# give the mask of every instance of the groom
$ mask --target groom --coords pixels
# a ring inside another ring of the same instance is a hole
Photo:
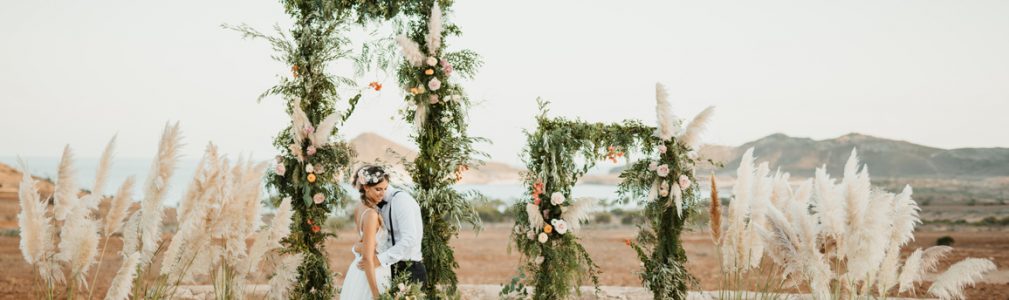
[[[417,202],[409,193],[390,187],[385,193],[382,201],[378,203],[389,242],[380,244],[388,245],[386,249],[380,249],[377,258],[382,266],[391,266],[393,279],[406,275],[412,283],[426,284],[427,278],[426,269],[423,263],[421,247],[423,232],[423,226],[420,208]],[[358,267],[364,267],[364,261]]]

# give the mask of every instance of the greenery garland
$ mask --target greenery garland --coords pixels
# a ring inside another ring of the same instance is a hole
[[[639,160],[621,173],[618,191],[623,200],[642,199],[647,224],[639,225],[638,243],[627,242],[635,250],[645,269],[640,275],[644,285],[652,291],[654,299],[686,299],[688,286],[692,286],[697,281],[685,270],[686,256],[680,237],[687,216],[693,213],[700,198],[699,186],[695,184],[694,169],[698,160],[692,156],[693,150],[674,139],[665,141],[652,137],[653,142],[658,144],[658,157]]]
[[[502,292],[503,297],[512,292],[523,294],[524,290],[513,285],[534,286],[533,299],[566,299],[588,279],[598,288],[598,269],[574,233],[569,231],[577,226],[587,211],[584,199],[577,202],[571,200],[571,189],[582,176],[600,160],[609,159],[615,161],[626,152],[638,150],[648,153],[654,148],[654,140],[649,138],[654,131],[653,127],[646,126],[637,121],[625,121],[621,124],[586,123],[581,121],[547,117],[547,102],[539,101],[540,114],[537,118],[538,128],[534,133],[526,132],[528,143],[523,152],[528,171],[524,175],[523,181],[527,188],[525,201],[518,202],[512,209],[516,222],[512,236],[514,245],[522,254],[520,273]]]
[[[458,298],[456,269],[458,265],[454,256],[454,251],[449,244],[451,237],[457,236],[462,222],[468,223],[479,229],[481,222],[472,202],[480,198],[479,194],[473,192],[463,193],[451,187],[461,179],[462,173],[470,167],[482,163],[472,157],[483,154],[474,149],[472,144],[487,140],[468,136],[466,117],[470,102],[462,87],[452,82],[452,74],[457,73],[470,78],[482,63],[476,54],[470,51],[444,52],[444,43],[430,44],[431,38],[442,41],[450,34],[459,34],[458,28],[443,19],[439,8],[447,8],[452,1],[423,1],[417,7],[417,13],[408,17],[404,38],[408,38],[417,49],[426,49],[422,62],[417,63],[421,57],[412,57],[408,54],[397,70],[398,79],[402,88],[408,91],[404,100],[408,106],[401,113],[406,121],[414,123],[416,132],[412,136],[420,150],[414,162],[406,164],[414,185],[413,195],[420,205],[424,227],[422,249],[428,280],[422,290],[430,298]],[[409,43],[401,40],[400,45],[409,47]]]
[[[278,36],[269,36],[247,26],[227,27],[242,32],[246,37],[267,39],[279,54],[274,58],[292,67],[290,76],[282,77],[279,83],[262,94],[260,100],[271,95],[279,95],[285,100],[287,112],[292,116],[292,124],[275,136],[274,145],[282,152],[277,157],[273,172],[267,178],[267,187],[277,192],[282,198],[291,197],[294,211],[291,234],[282,240],[286,252],[304,254],[304,260],[298,271],[298,279],[291,293],[291,299],[330,299],[334,297],[333,275],[328,266],[323,243],[327,237],[335,237],[334,233],[322,232],[322,226],[333,209],[345,206],[349,196],[339,184],[348,170],[355,155],[353,149],[338,133],[338,128],[351,115],[360,97],[360,93],[346,100],[350,106],[342,112],[337,111],[336,102],[342,98],[337,89],[348,86],[356,89],[357,85],[352,79],[327,74],[325,68],[330,62],[347,58],[349,41],[344,37],[347,27],[333,2],[308,0],[283,0],[285,11],[294,18],[295,24],[288,35],[278,29]]]

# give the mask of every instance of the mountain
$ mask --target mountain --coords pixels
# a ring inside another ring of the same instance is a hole
[[[742,145],[728,150],[729,156],[725,155],[725,150],[715,157],[725,162],[725,167],[717,172],[728,176],[737,168],[743,152],[752,147],[757,161],[767,161],[773,167],[800,177],[811,177],[816,168],[826,164],[828,173],[836,177],[841,175],[844,165],[853,149],[857,149],[860,160],[870,166],[870,174],[878,178],[980,178],[1009,176],[1009,148],[977,148],[943,149],[915,144],[906,141],[894,140],[854,133],[831,139],[821,140],[793,137],[778,133]]]
[[[364,162],[375,162],[394,166],[394,171],[398,180],[409,180],[409,176],[399,161],[403,158],[412,161],[418,155],[416,150],[398,144],[375,133],[363,133],[349,141],[351,145],[358,153],[357,160]],[[520,181],[520,174],[522,170],[503,163],[490,161],[481,166],[476,166],[463,173],[461,183],[468,184],[513,183]]]

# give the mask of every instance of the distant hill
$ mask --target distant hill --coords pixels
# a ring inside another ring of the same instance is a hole
[[[868,164],[873,177],[906,178],[980,178],[1009,176],[1009,148],[981,148],[943,149],[914,144],[906,141],[894,140],[853,133],[836,138],[816,141],[812,139],[792,137],[778,133],[742,145],[729,150],[728,160],[723,152],[720,157],[725,163],[725,167],[717,172],[721,174],[731,174],[738,166],[742,153],[751,147],[755,148],[754,153],[758,161],[767,161],[773,167],[800,177],[811,177],[816,167],[826,164],[828,173],[838,177],[852,150],[857,148],[861,162]]]
[[[1009,176],[1009,148],[976,148],[942,149],[920,145],[904,141],[888,139],[853,133],[836,138],[817,141],[809,138],[790,137],[779,132],[737,147],[718,145],[705,145],[700,149],[701,156],[724,164],[724,168],[715,170],[718,175],[733,177],[743,153],[750,148],[755,148],[754,154],[758,162],[767,162],[775,169],[779,168],[795,177],[803,178],[812,176],[816,168],[826,164],[828,172],[835,177],[840,176],[844,165],[853,149],[857,149],[860,161],[870,166],[870,174],[875,178],[940,179],[962,178],[967,179],[974,179]],[[697,173],[706,173],[712,171],[711,166],[702,166]],[[619,173],[624,167],[612,168],[611,173]]]

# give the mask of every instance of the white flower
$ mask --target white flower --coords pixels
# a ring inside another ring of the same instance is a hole
[[[681,189],[686,189],[690,187],[691,183],[690,179],[685,175],[680,175],[678,179],[679,180],[678,184],[679,183]]]
[[[565,234],[568,230],[568,225],[566,221],[562,220],[554,219],[555,220],[551,220],[551,223],[558,234]]]
[[[286,174],[286,169],[285,165],[281,164],[277,164],[275,168],[275,174],[276,174],[280,176],[284,176],[285,172]]]
[[[306,165],[305,170],[306,172],[310,173],[314,173],[315,171],[315,169],[311,163],[310,163]]]
[[[426,61],[427,65],[432,66],[436,66],[438,62],[438,59],[434,57],[428,57]]]
[[[554,192],[551,196],[551,204],[555,205],[559,205],[565,202],[565,198],[563,194],[559,192]]]
[[[536,235],[534,231],[530,230],[526,233],[528,239],[530,240],[534,240],[536,239]]]
[[[534,261],[537,264],[542,264],[545,258],[543,256],[539,256],[535,258]]]
[[[441,118],[441,122],[444,123],[448,123],[452,120],[450,116],[446,115]]]
[[[316,193],[313,197],[313,200],[315,204],[320,204],[325,201],[325,197],[324,194],[320,193]]]
[[[541,243],[545,243],[547,242],[549,238],[547,234],[545,233],[540,233],[538,236],[538,241]]]
[[[668,165],[664,164],[660,165],[656,168],[657,175],[661,177],[665,177],[669,174],[670,170]]]
[[[523,230],[521,226],[517,225],[512,229],[514,229],[514,233],[518,235],[523,233]]]
[[[658,148],[659,153],[661,154],[666,153],[667,149],[668,150],[666,146],[664,145],[659,145]]]
[[[323,173],[324,171],[324,170],[323,166],[319,165],[321,166],[315,166],[315,173],[320,174],[318,173]]]
[[[406,285],[403,283],[399,283],[397,287],[398,287],[398,290],[402,291],[406,290]]]
[[[648,170],[651,171],[655,171],[657,169],[658,163],[659,162],[653,161],[648,165]]]

